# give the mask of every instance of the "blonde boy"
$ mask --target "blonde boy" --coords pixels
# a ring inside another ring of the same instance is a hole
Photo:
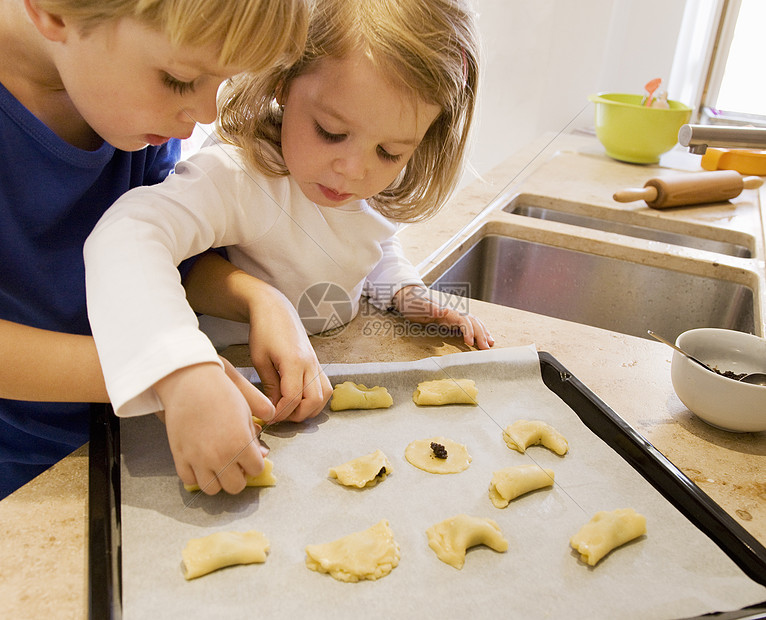
[[[88,440],[88,409],[84,402],[103,401],[107,398],[86,315],[82,244],[99,217],[116,198],[132,187],[157,183],[171,170],[179,154],[178,140],[189,136],[196,122],[208,123],[216,118],[215,95],[222,81],[242,71],[261,71],[275,64],[292,61],[304,46],[308,11],[301,0],[1,0],[0,11],[0,356],[0,499]],[[275,314],[281,297],[265,288],[252,298],[258,285],[210,256],[194,265],[191,280],[210,290],[224,282],[218,313],[248,318],[262,298],[277,300],[266,305]],[[306,338],[295,331],[294,342],[276,342],[271,324],[261,340],[260,355],[288,375],[299,372],[281,359],[288,356],[299,369],[317,364]],[[249,422],[251,409],[273,416],[273,407],[247,386],[231,384],[227,399],[241,422],[232,431],[239,447],[253,436]],[[256,474],[263,465],[259,450],[251,448],[225,484],[234,491],[244,484],[244,471]],[[224,373],[216,363],[209,372]]]

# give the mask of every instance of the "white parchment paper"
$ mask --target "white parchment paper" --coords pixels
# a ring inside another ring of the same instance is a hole
[[[176,476],[163,425],[153,416],[121,420],[123,616],[129,620],[151,618],[464,618],[477,617],[552,618],[675,618],[733,609],[766,600],[766,588],[754,582],[612,450],[582,424],[577,415],[543,385],[534,346],[457,354],[403,363],[338,365],[327,368],[333,384],[346,380],[387,387],[395,402],[389,410],[324,412],[307,424],[279,424],[265,431],[278,482],[274,488],[247,489],[237,496],[188,494]],[[305,545],[328,542],[373,525],[383,518],[389,521],[401,550],[400,565],[382,580],[344,584],[305,567]],[[220,531],[242,531],[258,529],[271,541],[271,551],[266,563],[227,568],[187,583],[181,573],[181,552],[188,539]],[[462,571],[442,563],[427,545],[426,528],[459,513],[495,519],[510,544],[505,554],[480,546],[469,551]],[[647,535],[613,552],[592,569],[569,547],[569,538],[598,511],[630,507],[647,516]],[[450,475],[433,475],[412,467],[403,456],[409,441],[443,435],[466,445],[473,459],[467,471]],[[494,508],[487,495],[493,470],[531,462],[555,471],[555,486],[517,498],[505,509]],[[507,448],[502,438],[502,428],[518,419],[544,419],[569,439],[570,452],[562,458],[542,447],[531,447],[524,456]],[[479,392],[479,406],[416,407],[411,398],[418,381],[446,377],[475,379]],[[394,472],[378,486],[361,490],[347,488],[328,478],[328,469],[379,448],[388,456]]]

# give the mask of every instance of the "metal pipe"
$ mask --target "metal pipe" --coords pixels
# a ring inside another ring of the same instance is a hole
[[[735,126],[707,125],[697,125],[685,124],[679,129],[678,140],[682,146],[689,147],[689,152],[703,155],[708,147],[735,148],[766,149],[766,128]]]

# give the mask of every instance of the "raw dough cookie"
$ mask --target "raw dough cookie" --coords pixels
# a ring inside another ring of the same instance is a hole
[[[413,394],[413,400],[418,406],[431,405],[464,404],[477,404],[478,391],[473,380],[467,379],[450,379],[435,380],[420,382]]]
[[[202,576],[220,568],[233,565],[265,562],[269,547],[269,542],[262,533],[254,530],[245,532],[221,532],[200,538],[189,540],[182,552],[184,576],[187,580]]]
[[[264,468],[261,473],[256,476],[246,476],[246,486],[251,487],[261,487],[274,486],[276,483],[276,479],[273,473],[273,462],[266,458],[264,460]],[[184,484],[184,489],[189,492],[200,491],[199,485],[195,484]]]
[[[353,486],[359,488],[367,486],[373,486],[385,479],[392,469],[389,461],[383,452],[379,449],[372,453],[358,458],[336,467],[330,468],[329,472],[330,478],[337,478],[340,483],[346,486]]]
[[[564,455],[568,450],[568,443],[564,436],[546,422],[538,421],[519,420],[504,429],[503,437],[508,447],[523,453],[529,446],[541,444],[559,455]]]
[[[531,491],[554,485],[554,471],[550,469],[544,469],[534,464],[525,465],[507,468],[494,472],[489,488],[489,496],[494,506],[498,508],[504,508],[515,498]]]
[[[592,566],[612,550],[646,533],[646,518],[631,508],[610,511],[600,511],[570,539],[570,545],[581,554],[581,560]]]
[[[411,442],[405,449],[405,458],[414,466],[429,473],[444,474],[458,473],[467,469],[472,459],[464,445],[442,437],[436,437],[431,439],[422,439]],[[443,457],[444,451],[446,451],[446,458]]]
[[[330,543],[315,545],[307,545],[306,550],[306,563],[307,567],[318,572],[328,573],[337,580],[347,582],[356,582],[362,580],[376,580],[387,575],[398,565],[400,557],[399,545],[395,541],[387,520],[383,520],[366,530],[348,535]]]
[[[357,384],[350,381],[335,385],[330,403],[330,410],[337,411],[351,409],[365,409],[388,408],[393,404],[393,400],[385,387],[376,386],[368,389],[364,384]]]
[[[470,547],[481,544],[486,545],[498,552],[505,552],[508,547],[508,542],[503,536],[497,523],[493,520],[460,514],[435,525],[426,530],[430,548],[435,551],[440,560],[456,568],[461,569],[465,560],[466,550]]]

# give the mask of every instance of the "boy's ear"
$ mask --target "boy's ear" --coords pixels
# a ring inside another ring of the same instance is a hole
[[[24,0],[25,8],[30,19],[38,30],[46,39],[57,42],[65,41],[68,27],[62,16],[48,12],[39,6],[37,0]]]

